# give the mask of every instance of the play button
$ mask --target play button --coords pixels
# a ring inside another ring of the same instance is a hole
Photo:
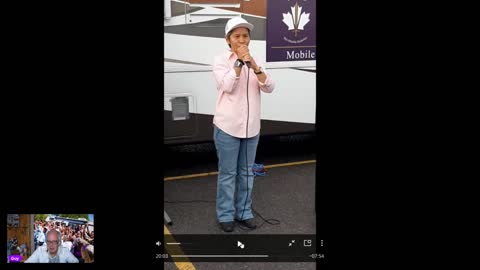
[[[240,247],[242,249],[245,247],[243,243],[239,241],[237,241],[237,247]]]

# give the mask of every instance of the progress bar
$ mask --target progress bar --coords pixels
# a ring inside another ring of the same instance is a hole
[[[269,257],[269,255],[171,255],[171,257],[184,257],[189,258],[187,257],[192,257],[203,258],[201,257],[210,258],[216,258],[216,257],[220,258],[237,257],[254,258],[265,257]]]

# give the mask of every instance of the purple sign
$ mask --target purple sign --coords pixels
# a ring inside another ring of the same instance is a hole
[[[267,62],[284,61],[316,60],[316,0],[268,0],[267,5],[267,41],[266,39],[267,51],[266,57]]]
[[[10,263],[17,262],[21,262],[22,260],[22,256],[20,255],[10,255],[8,259]]]

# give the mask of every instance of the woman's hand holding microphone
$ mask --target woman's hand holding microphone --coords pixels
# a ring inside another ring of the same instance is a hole
[[[257,64],[251,56],[249,52],[249,49],[247,45],[242,45],[237,48],[237,56],[241,59],[246,63],[248,62],[247,66],[250,65],[248,66],[252,68],[255,70],[259,69],[258,68]]]

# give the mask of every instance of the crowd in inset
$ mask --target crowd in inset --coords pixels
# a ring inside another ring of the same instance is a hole
[[[88,225],[68,224],[58,221],[47,221],[36,220],[34,223],[34,251],[39,247],[46,245],[47,239],[47,233],[51,230],[56,230],[61,237],[59,245],[68,250],[77,258],[80,263],[92,263],[94,260],[94,230],[90,231]]]

